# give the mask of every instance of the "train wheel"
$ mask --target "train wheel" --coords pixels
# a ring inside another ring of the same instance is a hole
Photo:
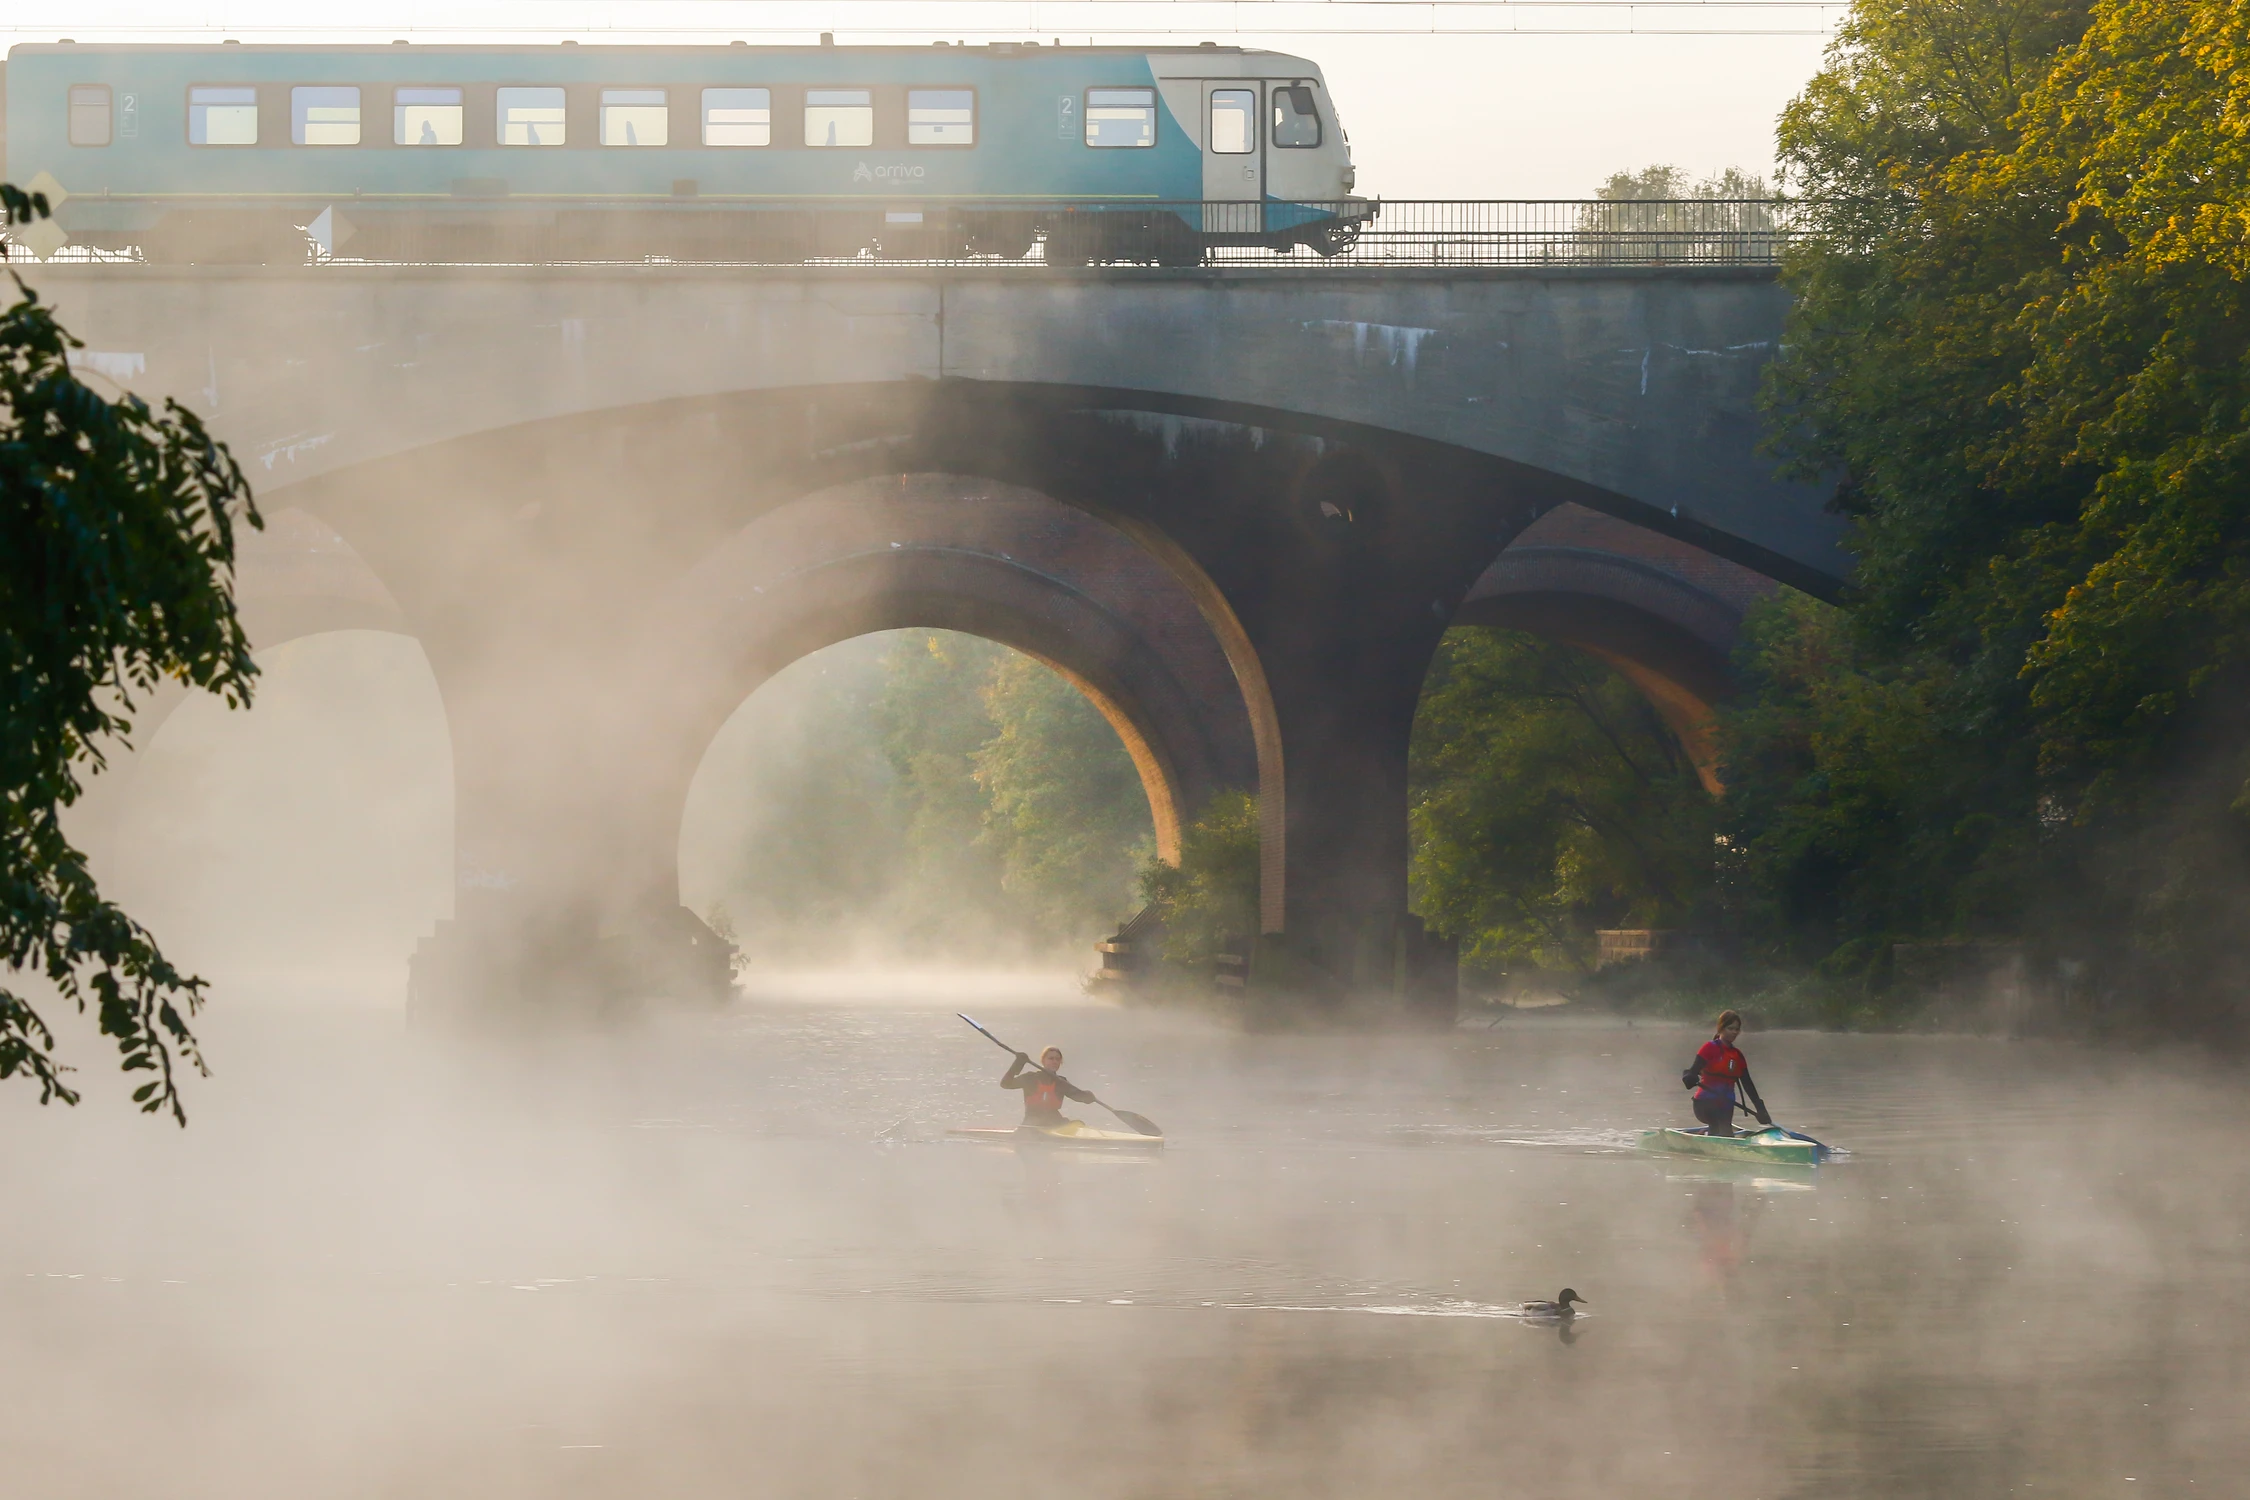
[[[1173,213],[1158,216],[1150,228],[1152,251],[1150,257],[1156,265],[1167,267],[1189,267],[1202,265],[1205,255],[1202,236]]]
[[[992,255],[1009,260],[1021,260],[1029,255],[1036,241],[1036,222],[1031,215],[1017,213],[975,213],[962,216],[969,253],[977,255]]]
[[[1097,263],[1101,255],[1098,227],[1065,222],[1050,225],[1046,237],[1046,261],[1050,266],[1083,267]]]

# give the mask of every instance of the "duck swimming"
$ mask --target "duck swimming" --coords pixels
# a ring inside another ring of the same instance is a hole
[[[1587,1300],[1570,1288],[1564,1288],[1553,1301],[1534,1301],[1523,1303],[1521,1310],[1523,1316],[1532,1319],[1566,1320],[1576,1317],[1576,1307],[1572,1304],[1586,1304]]]

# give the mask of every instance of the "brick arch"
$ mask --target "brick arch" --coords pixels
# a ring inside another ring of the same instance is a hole
[[[1690,680],[1646,643],[1596,637],[1637,605],[1582,580],[1540,594],[1518,575],[1472,600],[1489,575],[1564,566],[1564,538],[1508,557],[1503,551],[1538,519],[1616,501],[1585,482],[1457,445],[1357,424],[1156,392],[947,379],[687,395],[486,430],[339,469],[290,489],[340,528],[389,584],[432,658],[451,711],[465,683],[455,738],[464,880],[531,872],[516,899],[609,931],[677,887],[678,802],[718,707],[671,697],[667,680],[755,682],[722,662],[687,662],[672,628],[710,559],[784,512],[808,516],[851,486],[913,485],[920,475],[1026,495],[1155,563],[1159,590],[1198,622],[1220,687],[1187,695],[1239,716],[1242,774],[1223,783],[1257,787],[1261,819],[1261,933],[1279,936],[1270,970],[1329,993],[1419,970],[1423,943],[1406,910],[1406,750],[1423,671],[1449,621],[1532,608],[1555,630],[1570,598],[1595,598],[1618,608],[1577,622],[1576,644],[1609,650],[1656,692]],[[860,620],[824,626],[831,638],[907,623],[948,624],[977,601],[958,586],[909,585],[905,558],[856,564],[874,577]],[[1189,736],[1138,735],[1155,796],[1181,807]],[[1014,589],[1035,573],[1076,588],[1074,573],[1027,564],[1016,547],[968,545]],[[984,622],[1092,685],[1102,681],[1062,647],[1030,641],[1028,605],[1013,624]],[[1097,687],[1097,701],[1129,725],[1161,718],[1145,698]],[[579,722],[560,720],[546,704],[582,692],[622,707]],[[969,576],[942,537],[915,535],[916,564]],[[1708,695],[1683,694],[1669,706],[1685,735],[1707,719]],[[1638,509],[1620,534],[1696,531]],[[912,594],[924,618],[904,618],[878,596]],[[555,872],[576,870],[576,889],[535,890]]]
[[[1547,513],[1517,537],[1474,584],[1455,616],[1455,624],[1517,628],[1573,646],[1604,661],[1642,692],[1678,739],[1708,792],[1722,791],[1715,719],[1717,710],[1737,689],[1731,659],[1745,612],[1779,585],[1731,562],[1573,504]]]
[[[238,528],[234,586],[237,615],[255,653],[315,634],[354,630],[413,635],[406,618],[382,580],[335,529],[304,508],[285,504],[267,509],[263,529]],[[148,744],[192,691],[174,679],[164,678],[136,700],[131,741],[134,753],[122,758],[127,765]],[[104,782],[91,783],[98,796]]]
[[[663,592],[728,536],[766,514],[845,484],[940,472],[1034,492],[1113,527],[1162,561],[1220,643],[1254,746],[1261,821],[1261,928],[1278,932],[1316,872],[1391,869],[1404,854],[1397,746],[1322,756],[1303,730],[1410,719],[1424,648],[1410,622],[1371,623],[1410,593],[1424,623],[1451,618],[1487,566],[1534,514],[1613,508],[1635,519],[1620,530],[1697,539],[1780,570],[1786,561],[1573,478],[1515,460],[1373,425],[1155,390],[951,378],[741,390],[615,406],[465,434],[309,478],[301,487],[398,585],[406,613],[434,630],[433,658],[449,654],[461,599],[512,590],[539,533],[573,530],[578,548],[601,547],[626,596]],[[1376,652],[1403,653],[1387,671],[1403,686],[1341,720],[1301,708],[1326,674],[1275,677],[1269,652],[1295,653],[1307,621],[1277,636],[1277,589],[1352,597],[1364,577],[1377,592],[1332,619],[1368,619]],[[1388,491],[1376,525],[1335,526],[1318,507],[1330,479]],[[1618,655],[1655,692],[1671,683],[1638,654]],[[1691,734],[1703,700],[1676,697],[1667,710]],[[1346,892],[1325,904],[1395,897],[1389,875],[1374,898]],[[1227,509],[1199,508],[1200,497],[1238,490]],[[1260,557],[1294,559],[1278,573]]]
[[[641,709],[667,726],[675,753],[651,775],[649,817],[677,831],[689,783],[719,725],[760,685],[786,665],[836,642],[879,631],[915,627],[957,630],[1023,651],[1066,678],[1104,715],[1131,756],[1149,803],[1160,857],[1177,859],[1181,825],[1220,789],[1254,783],[1258,753],[1225,650],[1163,564],[1114,527],[1032,492],[951,475],[911,475],[859,482],[809,494],[758,517],[682,577],[647,640],[664,661],[649,674],[666,687]]]

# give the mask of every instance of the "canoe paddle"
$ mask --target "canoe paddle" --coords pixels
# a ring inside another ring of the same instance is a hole
[[[1142,1115],[1130,1111],[1120,1110],[1096,1098],[1091,1101],[1098,1104],[1138,1134],[1151,1137],[1162,1137],[1164,1133],[1154,1122]],[[956,1013],[959,1018],[1013,1057],[1027,1055],[1008,1045],[979,1023],[962,1013]]]

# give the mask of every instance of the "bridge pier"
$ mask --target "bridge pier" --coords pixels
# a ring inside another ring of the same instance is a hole
[[[1280,923],[1261,935],[1251,957],[1249,990],[1261,1009],[1345,1010],[1365,1016],[1451,1021],[1457,997],[1457,970],[1451,946],[1430,937],[1409,909],[1408,747],[1421,674],[1436,640],[1387,652],[1354,652],[1361,660],[1348,664],[1332,641],[1305,640],[1267,653],[1284,751]]]
[[[1260,727],[1261,929],[1246,981],[1261,1014],[1303,1011],[1450,1024],[1458,999],[1456,946],[1429,934],[1409,908],[1408,754],[1422,682],[1444,632],[1485,565],[1535,516],[1534,498],[1413,444],[1377,449],[1326,441],[1294,444],[1262,433],[1254,464],[1211,460],[1180,475],[1156,512],[1159,525],[1211,588],[1209,605],[1236,640],[1237,671]]]
[[[456,865],[454,915],[439,922],[409,960],[409,1008],[417,1016],[455,1015],[501,1022],[528,1013],[593,1018],[653,1000],[717,1005],[730,994],[732,947],[678,901],[672,839],[653,846],[633,814],[652,743],[618,706],[632,702],[637,688],[629,655],[585,649],[566,663],[528,653],[501,636],[424,638],[446,707],[453,745]]]

